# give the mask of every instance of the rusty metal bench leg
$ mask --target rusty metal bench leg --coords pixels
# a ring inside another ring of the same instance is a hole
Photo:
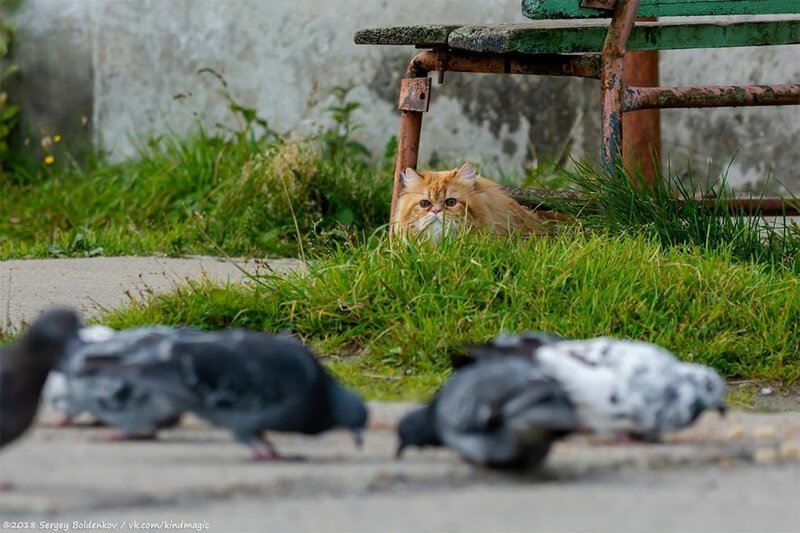
[[[623,104],[624,89],[623,64],[625,48],[635,21],[639,0],[618,0],[604,43],[602,55],[602,67],[600,80],[601,94],[601,118],[602,136],[601,163],[604,170],[609,174],[616,171],[617,162],[622,152]]]
[[[660,153],[661,149],[660,118],[660,110],[642,110],[630,112],[626,112],[623,101],[623,108],[625,128],[622,139],[623,143],[623,163],[626,169],[638,169],[645,180],[652,184],[661,173]],[[659,51],[627,51],[624,60],[624,68],[626,91],[632,85],[644,87],[659,87]],[[637,21],[656,21],[655,17],[649,18],[638,18]]]
[[[397,202],[403,186],[402,181],[402,172],[408,167],[416,169],[418,157],[423,113],[428,111],[431,91],[431,79],[427,77],[427,72],[419,72],[414,69],[415,62],[412,60],[412,65],[407,73],[407,77],[401,81],[399,108],[401,112],[400,129],[398,137],[397,155],[395,168],[390,217],[390,235],[394,234]]]
[[[399,195],[402,189],[402,172],[408,167],[416,169],[417,164],[423,113],[411,111],[401,111],[400,128],[398,137],[397,154],[394,175],[394,180],[391,203],[390,220],[390,233],[394,232],[395,214]]]

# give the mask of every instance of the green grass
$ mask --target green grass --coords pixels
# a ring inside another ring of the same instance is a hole
[[[248,285],[220,287],[201,282],[101,318],[117,328],[153,323],[187,324],[210,328],[241,326],[273,331],[289,328],[314,346],[345,381],[375,398],[424,398],[448,375],[448,354],[467,342],[484,341],[501,330],[539,329],[577,338],[605,335],[635,338],[662,344],[684,358],[713,365],[727,376],[792,385],[800,380],[800,229],[790,224],[771,224],[722,210],[722,200],[729,196],[723,180],[703,195],[719,200],[712,209],[702,209],[696,198],[700,191],[669,175],[652,187],[623,173],[605,177],[591,165],[580,162],[573,172],[560,172],[552,165],[541,165],[524,184],[545,181],[548,186],[569,186],[580,194],[581,200],[556,205],[559,211],[578,216],[578,223],[565,225],[558,237],[529,241],[470,238],[435,246],[388,243],[383,228],[388,218],[394,145],[390,142],[382,159],[370,163],[365,148],[351,138],[353,104],[343,88],[330,110],[336,126],[315,138],[302,139],[277,135],[251,111],[230,101],[231,109],[243,117],[243,128],[223,136],[200,130],[187,137],[166,136],[143,144],[137,157],[111,164],[95,153],[78,161],[55,147],[56,164],[24,166],[0,176],[0,258],[199,253],[236,256],[309,256],[311,272],[305,276],[266,276]],[[0,344],[14,334],[0,331]]]
[[[374,238],[363,244],[341,246],[331,254],[311,262],[309,275],[267,276],[248,286],[220,286],[198,283],[105,317],[114,328],[150,323],[191,324],[209,328],[241,326],[273,331],[289,328],[328,357],[335,372],[369,396],[385,398],[425,396],[448,375],[448,354],[466,342],[483,341],[502,330],[544,330],[575,338],[609,335],[639,339],[662,344],[683,358],[712,365],[727,376],[792,384],[800,378],[800,277],[766,265],[734,262],[730,249],[703,252],[695,247],[665,247],[648,237],[571,232],[557,238],[525,241],[470,238],[435,246],[388,243],[385,238]]]
[[[81,165],[66,154],[52,167],[40,167],[32,172],[20,171],[0,177],[0,258],[148,254],[226,253],[231,255],[264,256],[298,255],[296,231],[314,243],[340,239],[384,225],[388,217],[387,197],[392,183],[385,165],[368,165],[353,151],[330,152],[331,142],[316,139],[292,140],[269,135],[261,138],[215,136],[200,130],[188,138],[166,137],[143,146],[138,156],[112,165],[100,159]]]
[[[800,274],[800,227],[784,217],[777,217],[771,221],[727,209],[725,201],[737,196],[727,186],[724,174],[718,181],[707,176],[703,181],[713,184],[705,190],[671,174],[657,177],[652,185],[647,183],[638,172],[628,173],[621,168],[613,175],[602,174],[594,165],[587,162],[578,162],[575,169],[563,173],[571,189],[581,196],[581,201],[551,201],[558,211],[579,217],[583,226],[611,232],[635,232],[651,236],[666,246],[697,246],[707,250],[726,249],[733,259],[772,265]],[[711,202],[710,206],[703,206],[704,199]]]

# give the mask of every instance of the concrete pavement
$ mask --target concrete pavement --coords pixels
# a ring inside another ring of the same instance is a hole
[[[178,429],[164,431],[156,442],[105,443],[96,440],[110,431],[106,428],[37,428],[25,439],[0,454],[1,481],[14,483],[15,489],[0,496],[2,520],[58,524],[107,522],[105,530],[132,530],[144,523],[155,523],[161,531],[169,523],[220,532],[293,531],[797,531],[800,515],[797,498],[800,481],[800,413],[762,414],[734,413],[725,419],[708,412],[697,427],[673,436],[663,445],[621,445],[580,437],[556,445],[543,472],[527,475],[509,475],[473,468],[446,450],[411,450],[401,462],[392,459],[396,443],[392,425],[408,406],[371,405],[374,422],[362,451],[355,450],[350,434],[337,432],[314,438],[278,434],[273,439],[281,452],[308,456],[304,463],[250,463],[248,450],[232,441],[227,433],[190,419]]]
[[[733,413],[724,420],[709,412],[695,428],[673,436],[663,445],[615,445],[581,436],[556,445],[543,471],[534,475],[505,475],[468,466],[447,450],[410,451],[404,460],[395,462],[393,424],[411,406],[403,404],[374,404],[365,450],[355,451],[349,434],[333,433],[315,439],[282,434],[273,438],[280,451],[307,455],[303,463],[253,464],[246,449],[232,442],[229,435],[188,417],[180,427],[162,432],[157,442],[104,443],[96,440],[111,431],[105,427],[57,429],[38,426],[23,439],[0,452],[0,481],[14,483],[14,491],[0,493],[0,531],[217,531],[221,532],[350,531],[603,531],[800,532],[800,413]],[[71,260],[9,261],[0,263],[0,308],[14,327],[35,317],[40,310],[55,304],[73,305],[89,314],[172,288],[188,279],[242,280],[246,276],[232,265],[212,258],[96,258]],[[290,260],[270,263],[273,270],[302,268],[301,262]],[[265,267],[250,263],[243,266],[249,273]],[[43,422],[53,415],[42,413]]]
[[[239,260],[233,263],[213,257],[195,256],[184,258],[149,257],[107,257],[0,261],[0,327],[15,328],[25,322],[29,323],[44,309],[57,305],[71,306],[90,316],[102,311],[146,298],[153,294],[167,291],[190,280],[205,278],[220,282],[246,280],[247,275],[267,271],[287,272],[304,268],[303,263],[295,259],[279,259],[263,261]]]

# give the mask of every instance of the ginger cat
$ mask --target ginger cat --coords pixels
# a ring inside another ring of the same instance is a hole
[[[505,194],[497,183],[485,178],[478,176],[472,164],[468,162],[459,168],[442,172],[428,171],[418,173],[409,167],[403,174],[404,189],[398,199],[395,226],[397,233],[403,236],[424,236],[438,242],[445,233],[453,235],[466,228],[472,227],[495,234],[505,235],[517,231],[525,235],[538,235],[549,233],[546,224],[533,213]]]

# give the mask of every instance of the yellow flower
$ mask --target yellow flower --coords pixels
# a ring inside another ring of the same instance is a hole
[[[62,138],[60,134],[55,134],[52,139],[54,143],[58,143],[61,142]]]
[[[45,165],[51,165],[54,163],[55,159],[53,155],[49,155],[49,154],[44,157],[44,161],[43,159]]]

